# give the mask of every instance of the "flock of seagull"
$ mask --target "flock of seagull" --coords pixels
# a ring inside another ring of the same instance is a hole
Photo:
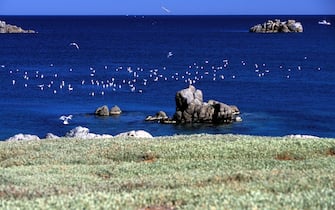
[[[78,89],[78,94],[85,93],[92,97],[100,95],[104,96],[105,94],[119,91],[141,93],[151,89],[150,85],[161,82],[174,82],[186,84],[196,84],[203,81],[210,82],[230,81],[237,80],[242,77],[264,78],[273,75],[280,76],[284,79],[289,79],[296,72],[300,72],[311,67],[305,67],[304,64],[293,67],[282,65],[275,67],[273,65],[269,66],[265,63],[254,63],[243,60],[238,61],[226,59],[218,59],[215,61],[204,60],[200,62],[194,62],[181,68],[169,67],[164,66],[157,68],[152,68],[136,66],[128,66],[106,65],[98,68],[92,67],[85,69],[81,69],[57,67],[57,65],[51,64],[42,69],[36,70],[28,70],[12,69],[8,68],[4,65],[0,65],[0,69],[6,69],[9,75],[8,79],[11,80],[11,84],[12,88],[25,88],[34,91],[40,91],[43,93],[52,93],[55,95],[59,93],[66,94],[70,94]],[[69,120],[73,117],[72,115],[66,116],[64,115],[59,118],[65,125],[69,124]],[[167,59],[172,59],[176,55],[170,50],[166,55]],[[80,49],[79,44],[72,42],[68,45],[78,50]],[[320,66],[311,70],[320,71]],[[309,59],[305,56],[302,61]]]
[[[204,81],[210,81],[215,82],[217,81],[238,79],[241,70],[244,75],[246,70],[254,77],[262,78],[270,75],[272,71],[279,71],[284,72],[280,75],[286,79],[290,79],[290,76],[293,71],[302,71],[304,67],[301,64],[293,68],[289,68],[281,65],[274,69],[265,64],[249,63],[243,60],[232,65],[230,60],[226,59],[222,59],[221,61],[214,64],[207,60],[186,65],[183,69],[173,69],[173,67],[148,68],[142,67],[106,65],[100,68],[89,67],[87,70],[70,68],[66,70],[57,68],[55,64],[51,64],[43,70],[8,70],[13,88],[21,87],[38,90],[46,92],[50,91],[54,94],[61,92],[72,92],[78,89],[89,91],[87,94],[93,97],[99,95],[104,95],[109,92],[124,91],[143,93],[147,88],[151,84],[164,81],[175,82],[189,84],[195,84]],[[167,53],[167,59],[172,59],[174,55],[171,51]],[[74,42],[69,44],[79,50],[79,45]],[[5,68],[5,65],[1,65],[0,68]],[[314,69],[320,71],[320,67]],[[308,60],[305,56],[303,60]]]

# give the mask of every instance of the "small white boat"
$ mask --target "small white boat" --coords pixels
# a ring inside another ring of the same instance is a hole
[[[331,25],[331,23],[325,20],[321,20],[323,21],[319,21],[318,24],[323,25]]]

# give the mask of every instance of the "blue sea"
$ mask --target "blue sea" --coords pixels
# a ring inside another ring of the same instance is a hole
[[[63,136],[70,130],[78,126],[88,127],[93,133],[114,135],[126,131],[143,129],[156,136],[203,133],[222,134],[226,133],[268,136],[282,136],[290,134],[302,134],[335,138],[335,16],[329,16],[27,16],[4,16],[0,19],[23,28],[37,30],[37,34],[0,34],[0,139],[3,140],[20,133],[37,135],[42,138],[48,133]],[[205,101],[213,99],[239,107],[243,121],[227,125],[196,124],[188,125],[169,125],[143,121],[148,116],[162,110],[172,117],[175,111],[175,95],[177,91],[188,87],[189,82],[202,91]],[[249,28],[256,24],[275,18],[283,20],[294,19],[301,22],[304,28],[304,33],[282,34],[256,34],[248,32]],[[119,117],[97,117],[92,114],[101,105],[118,106],[124,111]],[[59,116],[72,114],[73,118],[67,126],[62,123]],[[325,18],[333,24],[329,26],[317,24]],[[75,42],[79,48],[70,44]]]

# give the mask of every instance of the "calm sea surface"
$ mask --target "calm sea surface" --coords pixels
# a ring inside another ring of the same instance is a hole
[[[114,135],[124,131],[143,129],[155,136],[202,133],[224,134],[228,133],[270,136],[281,136],[291,134],[304,134],[335,138],[335,16],[147,16],[101,17],[83,16],[79,17],[7,16],[0,19],[27,29],[37,30],[38,34],[0,34],[0,139],[5,139],[18,133],[34,134],[43,137],[49,132],[62,136],[77,125],[88,127],[92,133],[105,133]],[[164,125],[143,121],[147,115],[152,115],[161,110],[172,116],[175,110],[175,93],[179,90],[187,87],[190,82],[203,91],[205,101],[212,99],[236,105],[240,108],[243,121],[229,125]],[[283,20],[295,19],[303,23],[304,33],[288,34],[255,34],[247,32],[251,26],[276,18]],[[105,104],[110,107],[117,105],[123,110],[123,114],[117,117],[102,118],[92,115],[96,108]],[[63,125],[59,116],[73,114],[69,125]],[[333,22],[331,26],[319,25],[318,21],[324,19]],[[77,42],[79,49],[69,43]]]

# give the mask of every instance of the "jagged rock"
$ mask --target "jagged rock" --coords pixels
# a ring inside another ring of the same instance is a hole
[[[45,139],[59,139],[60,137],[55,135],[51,133],[47,133]]]
[[[281,22],[280,19],[275,19],[274,21],[270,20],[262,24],[258,24],[254,26],[249,29],[250,32],[261,33],[275,33],[282,32],[286,33],[293,32],[303,32],[303,27],[301,23],[302,22],[298,22],[295,20],[289,20]]]
[[[236,117],[240,112],[236,106],[230,106],[218,101],[213,100],[209,100],[207,103],[203,101],[203,95],[201,90],[197,90],[194,86],[191,85],[187,88],[177,92],[175,97],[176,103],[176,111],[172,120],[178,123],[230,123],[236,120],[240,120],[241,119]]]
[[[143,130],[136,130],[138,131],[133,130],[132,131],[121,133],[115,136],[116,137],[127,137],[142,138],[153,138],[153,136],[149,133]]]
[[[104,105],[104,106],[97,108],[95,112],[95,115],[102,116],[109,116],[109,109],[107,105]]]
[[[155,116],[147,116],[145,120],[148,121],[161,121],[168,120],[169,118],[165,112],[164,111],[160,111],[158,112],[157,112]]]
[[[4,21],[0,21],[0,33],[37,33],[33,30],[25,30],[20,27],[14,25],[6,24],[6,22]]]
[[[289,33],[290,31],[287,25],[285,24],[283,25],[281,25],[280,30],[280,32]]]
[[[6,141],[25,141],[40,140],[40,138],[39,137],[35,135],[25,134],[17,134],[7,139]]]
[[[299,22],[294,21],[296,20],[289,20],[288,19],[287,24],[288,27],[291,32],[303,32],[303,28],[301,23]]]
[[[67,133],[66,134],[65,136],[68,137],[79,137],[79,138],[83,136],[87,136],[88,132],[89,134],[89,129],[84,127],[79,126],[71,130]]]
[[[230,105],[230,106],[234,115],[235,113],[236,115],[240,114],[240,111],[236,105]]]
[[[113,107],[112,107],[109,113],[111,115],[120,115],[122,112],[120,108],[116,105]]]
[[[66,133],[65,137],[72,138],[87,139],[91,139],[108,138],[113,138],[113,136],[111,135],[105,134],[101,135],[92,133],[90,133],[88,128],[79,126],[71,130],[67,133]]]
[[[319,138],[320,137],[310,135],[306,135],[296,134],[291,134],[293,135],[288,135],[283,137],[289,138],[293,138],[304,139]]]

